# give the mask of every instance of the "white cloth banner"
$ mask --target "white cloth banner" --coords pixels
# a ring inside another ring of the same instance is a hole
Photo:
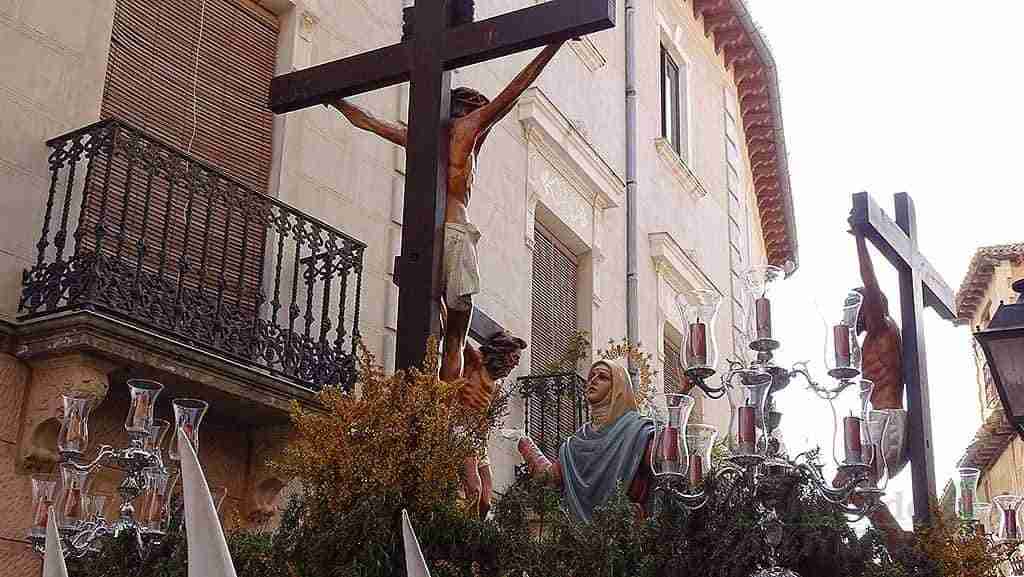
[[[188,552],[188,577],[237,577],[229,552],[215,505],[194,449],[180,427],[177,432],[180,458]]]
[[[430,577],[430,573],[428,569],[417,538],[411,524],[407,511],[403,509],[402,514],[402,519],[405,557],[407,573],[407,577]]]
[[[68,574],[62,549],[61,540],[56,525],[54,508],[51,506],[48,511],[47,529],[45,543],[45,552],[42,577],[68,577]]]

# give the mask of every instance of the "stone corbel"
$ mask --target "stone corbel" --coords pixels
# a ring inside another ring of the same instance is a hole
[[[75,353],[62,356],[29,361],[31,368],[31,377],[28,387],[24,413],[21,419],[16,468],[22,472],[50,471],[59,459],[56,450],[56,442],[63,411],[61,395],[73,391],[86,393],[94,397],[93,410],[106,398],[109,387],[108,375],[118,367],[112,363],[87,354]]]

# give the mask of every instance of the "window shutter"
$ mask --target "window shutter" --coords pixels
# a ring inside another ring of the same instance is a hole
[[[201,295],[238,306],[243,319],[253,315],[262,276],[266,227],[258,221],[263,200],[252,192],[266,192],[271,162],[272,115],[265,104],[276,60],[277,23],[237,0],[204,0],[183,0],[117,0],[100,116],[122,120],[145,133],[140,138],[129,130],[118,130],[116,154],[97,157],[86,185],[88,189],[82,219],[84,230],[92,231],[102,221],[109,237],[98,249],[124,271],[139,268]],[[85,236],[80,247],[87,252],[98,251],[95,237]],[[136,145],[146,147],[151,154],[130,154]],[[160,166],[147,163],[158,156],[168,162]],[[148,248],[140,259],[136,245],[141,242]]]
[[[536,230],[533,260],[531,355],[531,367],[533,375],[542,375],[562,359],[571,344],[573,335],[579,330],[577,314],[578,291],[577,284],[578,265],[574,256],[545,231]],[[527,409],[528,417],[527,428],[543,452],[550,457],[555,456],[562,441],[574,432],[582,422],[584,411],[584,400],[575,394],[574,379],[567,377],[562,380],[561,394],[549,391],[531,397]]]
[[[272,156],[271,139],[273,116],[265,104],[276,60],[277,29],[267,18],[261,18],[235,0],[204,0],[187,0],[117,0],[101,117],[118,117],[182,150],[187,150],[195,127],[195,136],[190,153],[259,192],[266,192]]]

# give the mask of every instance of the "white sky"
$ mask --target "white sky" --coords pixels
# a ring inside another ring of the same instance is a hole
[[[801,268],[794,277],[778,287],[775,319],[783,343],[782,362],[811,359],[813,368],[821,375],[824,329],[813,304],[816,297],[839,303],[845,290],[860,284],[853,241],[844,228],[852,192],[868,190],[892,216],[892,193],[908,191],[916,202],[921,250],[955,290],[977,246],[1024,240],[1022,186],[1012,175],[1012,167],[1021,165],[1019,136],[1023,133],[1024,81],[1020,72],[1021,42],[1024,2],[1017,0],[978,0],[968,3],[939,0],[747,0],[772,48],[778,67],[800,246]],[[925,328],[939,494],[980,422],[969,329],[950,325],[928,310]],[[785,433],[791,445],[812,442],[831,448],[831,417],[826,405],[796,385],[779,395]],[[908,468],[891,485],[887,499],[900,519],[908,523],[912,509]],[[875,258],[894,318],[899,319],[896,276],[878,253]]]

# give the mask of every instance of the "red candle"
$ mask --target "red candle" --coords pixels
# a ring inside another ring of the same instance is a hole
[[[973,492],[968,490],[962,491],[961,506],[963,516],[973,518],[974,516],[974,511]]]
[[[664,428],[661,434],[661,438],[659,444],[659,459],[664,473],[680,473],[681,457],[678,444],[679,428],[669,425]]]
[[[78,520],[81,515],[81,489],[73,487],[66,490],[63,512],[66,519],[71,520]]]
[[[694,366],[702,366],[707,364],[707,328],[705,323],[699,321],[690,325],[690,337],[689,341],[690,357],[690,364]]]
[[[694,454],[689,457],[689,471],[690,487],[698,487],[703,481],[704,473],[702,456],[698,454]]]
[[[765,297],[761,297],[755,301],[756,317],[756,333],[758,339],[772,339],[771,305],[769,299]]]
[[[1003,510],[1004,518],[1004,524],[1005,530],[1004,535],[1006,539],[1015,540],[1018,538],[1018,534],[1016,514],[1016,510]]]
[[[844,434],[845,460],[846,464],[856,464],[863,463],[862,445],[860,436],[861,430],[861,418],[851,415],[844,418]]]
[[[836,366],[840,368],[849,367],[851,364],[850,327],[844,324],[840,324],[833,327],[833,333],[835,344],[835,354]]]
[[[738,408],[739,422],[738,441],[740,452],[747,454],[753,454],[756,440],[755,425],[755,408],[751,406],[742,406]]]

